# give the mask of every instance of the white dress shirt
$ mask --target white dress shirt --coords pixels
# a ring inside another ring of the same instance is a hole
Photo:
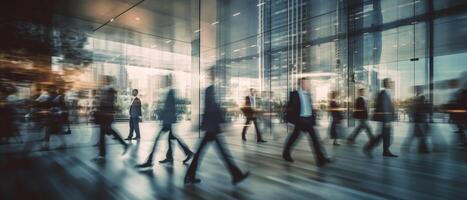
[[[312,116],[312,104],[311,95],[309,92],[302,90],[298,90],[298,92],[300,100],[300,117],[308,117]]]

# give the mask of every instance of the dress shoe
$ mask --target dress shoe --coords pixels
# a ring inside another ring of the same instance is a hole
[[[246,142],[248,140],[244,137],[242,137],[242,141]]]
[[[364,147],[363,152],[368,158],[372,159],[373,158],[371,150],[370,150],[366,148],[365,149]]]
[[[332,162],[329,158],[326,158],[322,159],[317,162],[317,166],[320,167],[322,167],[326,165],[327,164]]]
[[[355,141],[350,139],[348,139],[347,142],[347,144],[351,145],[355,144]]]
[[[183,164],[187,164],[187,163],[193,156],[193,152],[190,152],[187,156],[183,161]]]
[[[393,154],[390,152],[384,152],[383,155],[385,157],[399,157],[397,155]]]
[[[123,140],[132,140],[132,139],[128,137]]]
[[[292,156],[288,155],[283,154],[283,156],[282,156],[284,160],[285,160],[289,162],[294,162],[294,160],[290,157]]]
[[[247,172],[243,174],[239,177],[234,178],[232,182],[233,185],[236,185],[247,178],[250,174],[250,172]]]
[[[419,150],[418,153],[421,154],[428,154],[431,152],[428,150]]]
[[[125,155],[128,151],[130,147],[130,145],[126,144],[124,146],[124,151],[123,149],[122,155]]]
[[[257,139],[257,143],[265,143],[268,142],[262,139],[258,140]]]
[[[190,184],[194,184],[199,183],[202,181],[199,179],[193,178],[189,178],[187,176],[184,180],[184,184],[188,185]]]
[[[153,165],[153,163],[151,162],[147,162],[142,164],[136,165],[137,168],[141,168],[152,167]]]
[[[173,159],[166,159],[168,158],[165,159],[158,162],[162,164],[167,163],[173,163]]]
[[[136,137],[132,138],[132,140],[139,140],[141,138],[139,137]]]
[[[105,161],[105,157],[103,156],[98,156],[94,158],[91,160],[97,162],[104,161]]]

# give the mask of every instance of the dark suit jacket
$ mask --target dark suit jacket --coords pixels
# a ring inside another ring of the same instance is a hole
[[[388,122],[394,121],[395,117],[395,112],[393,104],[387,91],[383,90],[378,95],[376,100],[375,111],[374,115],[373,116],[375,121]]]
[[[130,107],[129,114],[130,112],[130,117],[134,118],[142,116],[141,105],[141,100],[138,98],[136,96]]]
[[[117,92],[111,87],[104,87],[100,92],[99,105],[98,112],[97,110],[96,117],[96,122],[99,123],[105,124],[106,123],[111,123],[113,120],[113,114],[115,113],[116,109],[115,105],[116,97]]]
[[[343,113],[342,111],[338,110],[336,110],[340,108],[336,101],[333,100],[331,101],[330,102],[329,108],[331,109],[331,115],[334,121],[340,121],[344,118]]]
[[[166,101],[165,99],[163,110],[162,108],[161,117],[161,121],[164,123],[169,124],[174,123],[177,121],[176,104],[175,91],[174,89],[170,89],[167,94]]]
[[[0,138],[9,137],[10,137],[16,134],[18,129],[16,128],[18,128],[15,121],[15,115],[16,115],[14,107],[9,103],[5,102],[4,104],[0,103],[0,129],[3,131],[0,131]]]
[[[287,121],[293,124],[297,125],[298,121],[299,123],[301,107],[300,98],[298,92],[299,91],[294,91],[290,93],[289,98],[290,98],[286,108],[286,117]],[[316,113],[314,109],[312,112],[313,124],[314,125],[315,123]],[[310,106],[311,104],[313,102],[310,102]]]
[[[421,95],[414,97],[412,104],[410,108],[412,120],[415,122],[420,123],[426,122],[427,116],[428,118],[428,113],[429,109],[428,105],[425,101],[425,97],[424,95]]]
[[[255,116],[255,111],[252,106],[251,103],[249,96],[246,96],[245,99],[245,106],[241,109],[244,114],[247,118],[254,118]],[[257,98],[256,99],[257,101]]]
[[[358,97],[356,100],[355,109],[353,117],[356,119],[368,119],[368,108],[364,98],[362,97]]]
[[[224,122],[225,122],[224,117],[223,111],[220,107],[215,98],[215,89],[213,85],[211,85],[206,89],[205,94],[205,104],[204,111],[201,124],[201,129],[207,132],[214,133],[220,133],[221,131],[220,124]]]

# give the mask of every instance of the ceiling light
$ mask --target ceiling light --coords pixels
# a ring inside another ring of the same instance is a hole
[[[200,29],[198,29],[193,32],[196,33],[200,32]]]
[[[216,21],[210,24],[215,25],[219,23],[220,22]]]
[[[242,13],[238,12],[232,15],[235,16],[233,17],[240,15]]]
[[[113,22],[114,20],[114,18],[112,18],[111,17],[110,22]]]
[[[139,21],[141,19],[138,17],[136,17],[135,20]]]
[[[171,43],[172,41],[171,40],[167,40],[167,41],[164,42],[166,43]]]

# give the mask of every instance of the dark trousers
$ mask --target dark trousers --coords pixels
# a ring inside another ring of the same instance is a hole
[[[428,124],[421,122],[415,122],[412,127],[413,129],[412,134],[408,136],[405,140],[403,145],[401,146],[407,147],[409,150],[411,145],[413,139],[416,138],[418,139],[418,152],[421,153],[428,152],[427,139],[427,134]]]
[[[355,139],[362,130],[365,130],[368,136],[369,140],[372,140],[374,137],[372,133],[372,131],[368,123],[368,120],[366,119],[358,119],[359,123],[358,125],[347,139],[350,141],[354,141]]]
[[[344,134],[340,132],[341,130],[341,122],[337,120],[332,120],[330,127],[330,138],[332,139],[336,139],[340,138],[341,134]]]
[[[100,126],[99,143],[99,154],[100,156],[104,156],[106,155],[105,136],[106,135],[113,135],[114,138],[120,143],[124,146],[126,146],[127,145],[122,138],[111,126],[111,122],[105,122],[98,125]]]
[[[365,147],[367,150],[371,150],[375,148],[380,142],[382,139],[383,143],[383,151],[384,153],[388,153],[390,152],[389,148],[390,146],[391,130],[391,126],[390,122],[381,122],[381,133],[377,135],[376,136],[374,139],[369,141]]]
[[[290,153],[293,146],[296,141],[300,135],[302,131],[304,131],[308,133],[311,139],[313,146],[316,161],[319,162],[317,163],[322,162],[326,159],[324,149],[321,145],[318,137],[313,126],[313,120],[310,116],[305,118],[299,118],[295,124],[294,130],[288,139],[285,146],[283,151],[283,155],[288,156],[290,156]]]
[[[132,138],[133,136],[133,132],[137,133],[136,134],[136,138],[140,138],[140,134],[139,123],[139,117],[130,117],[129,124],[130,128],[128,138]]]
[[[247,119],[245,123],[244,127],[242,131],[242,138],[246,138],[246,133],[248,128],[251,123],[252,121],[253,123],[254,124],[257,137],[257,141],[262,140],[262,138],[261,133],[257,124],[257,120],[258,119],[254,118],[247,117]]]
[[[229,150],[223,146],[224,141],[222,137],[216,133],[207,132],[201,141],[198,148],[188,169],[185,179],[195,179],[198,166],[204,152],[207,144],[214,142],[216,145],[217,149],[220,154],[222,159],[224,163],[228,169],[233,179],[240,177],[242,173],[236,165],[231,157]]]
[[[173,155],[172,144],[171,145],[172,140],[176,140],[186,155],[190,154],[192,152],[191,151],[185,143],[177,136],[173,133],[172,128],[172,124],[166,123],[168,124],[163,124],[162,128],[156,137],[150,154],[147,159],[147,163],[152,163],[155,152],[157,145],[158,142],[160,138],[164,133],[168,132],[168,150],[166,154],[166,158],[171,160],[173,159]]]

